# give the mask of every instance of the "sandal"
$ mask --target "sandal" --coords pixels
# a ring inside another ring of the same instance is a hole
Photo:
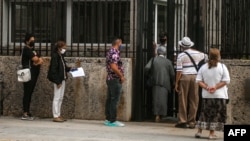
[[[208,139],[212,140],[216,140],[217,138],[217,136],[215,135],[209,135]]]

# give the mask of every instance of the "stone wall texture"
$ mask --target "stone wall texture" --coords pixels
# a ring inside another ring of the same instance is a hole
[[[62,116],[69,118],[95,120],[102,120],[105,118],[104,113],[104,108],[107,88],[105,81],[106,77],[105,58],[66,58],[69,66],[80,66],[84,68],[86,75],[85,77],[73,78],[69,75],[69,78],[66,82],[66,90],[64,100],[62,106]],[[249,112],[250,104],[250,60],[223,60],[230,72],[231,79],[231,83],[228,85],[230,101],[228,105],[228,123],[239,124],[245,124],[250,123],[250,110]],[[3,116],[21,116],[22,112],[22,95],[23,97],[22,83],[17,82],[16,69],[15,69],[19,62],[20,57],[2,56],[0,58],[0,83],[1,81],[1,72],[3,77],[3,82],[0,87],[0,94],[3,99]],[[46,79],[50,58],[45,58],[45,62],[41,69],[41,71],[38,82],[32,97],[31,110],[34,115],[41,118],[52,118],[52,112],[53,84]],[[123,92],[120,103],[118,113],[118,120],[128,121],[131,119],[132,101],[132,69],[133,63],[132,59],[123,59],[125,70],[125,76],[127,79],[123,87]]]
[[[228,84],[230,101],[228,105],[228,122],[234,124],[249,124],[250,122],[250,95],[250,60],[223,60],[223,61],[227,66],[229,70],[231,79],[231,83],[229,85]]]
[[[64,98],[62,106],[62,116],[68,118],[92,120],[101,120],[105,119],[104,110],[106,95],[107,88],[106,83],[106,77],[105,58],[66,58],[67,62],[69,66],[74,66],[83,67],[86,75],[85,77],[72,78],[71,73],[66,83],[66,89]],[[16,68],[20,61],[20,57],[6,56],[0,56],[0,72],[3,76],[3,83],[0,84],[4,87],[0,87],[0,93],[3,99],[3,116],[21,116],[22,110],[23,84],[17,81]],[[41,72],[38,81],[37,85],[32,96],[31,111],[35,116],[42,118],[51,118],[52,116],[53,85],[54,84],[47,80],[47,74],[50,58],[44,58],[45,62],[41,68]],[[118,112],[118,120],[129,121],[131,118],[131,108],[132,102],[131,103],[132,92],[132,59],[123,59],[125,69],[125,73],[126,81],[123,85],[123,90]]]

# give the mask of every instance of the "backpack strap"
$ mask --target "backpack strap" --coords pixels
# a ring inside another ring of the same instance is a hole
[[[189,53],[185,52],[184,53],[188,55],[194,66],[197,72],[198,72],[198,67],[195,62],[194,60]]]

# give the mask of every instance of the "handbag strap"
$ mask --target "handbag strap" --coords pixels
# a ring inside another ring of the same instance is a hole
[[[194,66],[197,72],[198,72],[198,67],[195,62],[194,60],[188,52],[183,52],[188,55]]]
[[[22,64],[22,60],[24,47],[22,47],[22,50],[20,58],[21,56],[20,60],[20,63],[23,68]],[[29,68],[31,68],[30,61],[29,59]]]

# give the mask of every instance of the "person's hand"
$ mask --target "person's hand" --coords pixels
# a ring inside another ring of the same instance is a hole
[[[120,79],[120,83],[123,84],[125,80],[125,79],[123,75]]]
[[[61,88],[62,84],[58,84],[57,87],[58,89]]]
[[[216,87],[210,87],[208,91],[210,91],[208,92],[212,94],[215,93],[216,89],[217,91]]]
[[[42,58],[38,58],[38,60],[32,64],[36,65],[34,66],[42,65],[44,61],[43,60]]]
[[[175,91],[178,93],[179,92],[179,88],[178,84],[175,84]]]

